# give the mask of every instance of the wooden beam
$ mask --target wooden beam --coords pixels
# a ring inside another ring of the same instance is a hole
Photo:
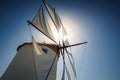
[[[79,43],[66,46],[61,47],[57,48],[60,49],[71,47],[80,45],[89,43],[87,42],[81,42],[83,43]]]
[[[51,40],[57,44],[57,42],[53,39],[47,35],[38,28],[28,20],[27,22],[34,27],[43,34]]]

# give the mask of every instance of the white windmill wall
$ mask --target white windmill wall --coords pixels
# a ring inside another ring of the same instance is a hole
[[[0,80],[37,80],[37,72],[35,68],[35,65],[33,56],[32,45],[30,44],[25,44],[21,46],[18,51],[16,55],[9,66],[8,67],[4,74],[3,75]],[[54,76],[55,74],[56,76],[56,68],[52,68],[54,69],[50,71],[54,71],[55,70]],[[54,66],[57,66],[57,62],[56,60]],[[53,73],[52,74],[53,76]]]

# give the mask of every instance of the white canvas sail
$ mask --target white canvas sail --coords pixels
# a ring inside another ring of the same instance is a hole
[[[34,38],[32,38],[33,48],[35,63],[36,69],[38,77],[38,80],[47,80],[45,79],[50,80],[56,80],[56,76],[57,62],[57,57],[55,56],[57,56],[56,52],[46,46],[40,46],[35,42]]]
[[[39,30],[49,38],[55,42],[55,41],[52,31],[48,22],[44,13],[42,6],[41,6],[39,10],[31,22],[33,24],[31,25],[35,25],[33,26]]]
[[[69,42],[67,38],[66,39],[67,35],[67,32],[65,28],[64,29],[64,25],[63,25],[61,20],[59,16],[56,12],[54,8],[52,8],[49,4],[44,1],[44,3],[49,14],[55,26],[59,33],[60,29],[62,29],[62,34],[61,32],[62,36],[62,40],[64,41],[65,45],[69,45]]]
[[[60,30],[60,26],[58,18],[54,8],[51,7],[47,2],[43,1],[50,16],[54,24],[58,31]]]

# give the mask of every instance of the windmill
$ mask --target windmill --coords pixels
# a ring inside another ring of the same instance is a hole
[[[39,10],[38,11],[32,20],[28,20],[27,22],[30,23],[28,24],[35,28],[39,31],[44,35],[48,37],[49,39],[55,43],[56,44],[44,43],[37,43],[32,35],[31,34],[32,39],[32,43],[26,43],[22,45],[19,46],[17,50],[18,52],[17,54],[9,66],[6,71],[3,75],[0,80],[56,80],[57,60],[58,62],[59,57],[62,57],[63,59],[63,71],[62,75],[61,80],[65,80],[65,73],[67,76],[68,80],[71,80],[70,73],[66,65],[65,60],[65,54],[67,55],[70,62],[71,67],[74,74],[74,80],[77,80],[76,71],[74,65],[74,61],[73,57],[71,53],[69,53],[68,48],[79,45],[85,44],[88,42],[84,42],[75,44],[70,44],[68,39],[66,38],[67,34],[67,32],[64,26],[60,17],[57,13],[55,9],[50,6],[45,0],[42,0],[43,4],[44,4],[45,8],[47,11],[58,33],[60,34],[59,39],[60,40],[56,41],[52,31],[51,28],[51,27],[47,18],[44,11],[43,6],[40,6]],[[63,56],[60,56],[61,55]]]

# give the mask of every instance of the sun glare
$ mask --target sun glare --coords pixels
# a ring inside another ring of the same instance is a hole
[[[58,44],[60,40],[61,44],[63,39],[63,41],[64,41],[68,39],[69,42],[71,43],[75,43],[75,41],[77,38],[75,32],[76,34],[76,28],[73,26],[76,26],[74,22],[75,21],[71,21],[72,19],[72,18],[68,16],[61,15],[61,18],[63,25],[67,32],[68,33],[63,36],[62,27],[61,28],[59,32],[59,34],[55,27],[52,21],[49,22],[52,27],[51,26],[53,34],[55,39]],[[69,19],[71,18],[71,20]]]
[[[76,25],[77,27],[75,20],[76,19],[71,19],[73,18],[68,15],[61,15],[60,17],[64,27],[66,29],[67,33],[66,35],[65,33],[63,37],[62,26],[59,32],[58,34],[58,32],[54,25],[54,24],[51,19],[48,19],[50,26],[52,30],[52,32],[56,42],[59,43],[60,42],[61,44],[63,40],[64,41],[68,39],[68,40],[70,43],[71,44],[75,43],[78,38],[76,34],[77,34],[78,31]],[[39,42],[52,43],[52,41],[43,35],[42,36],[38,30],[37,33],[35,29],[35,33],[33,30],[33,32],[35,35],[37,41]]]
[[[64,42],[67,38],[70,43],[75,43],[75,41],[77,38],[76,34],[74,34],[78,31],[76,31],[76,27],[74,26],[76,26],[74,21],[71,20],[73,19],[69,16],[65,16],[63,15],[61,19],[62,19],[62,23],[63,23],[65,30],[66,28],[67,34],[68,35],[64,35]]]

